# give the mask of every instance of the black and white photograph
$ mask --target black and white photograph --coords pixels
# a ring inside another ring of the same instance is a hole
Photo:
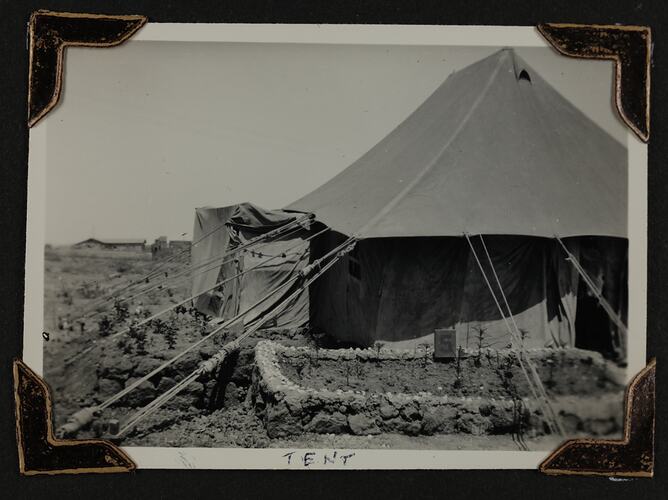
[[[316,467],[348,465],[361,468],[533,467],[568,437],[622,438],[625,388],[645,360],[646,149],[619,117],[614,106],[614,62],[566,58],[548,45],[533,28],[365,27],[235,27],[227,39],[212,28],[189,40],[184,28],[148,25],[137,36],[114,49],[68,48],[61,103],[31,131],[28,212],[25,355],[52,390],[54,430],[60,438],[104,438],[120,445],[143,467],[282,468],[310,459]],[[402,463],[396,452],[411,453]]]

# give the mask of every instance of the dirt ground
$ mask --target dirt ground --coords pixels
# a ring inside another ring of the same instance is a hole
[[[517,362],[512,358],[484,354],[479,357],[475,355],[463,357],[458,361],[436,362],[428,355],[423,359],[398,361],[388,360],[382,362],[300,359],[280,359],[281,372],[302,385],[320,390],[363,390],[374,393],[401,392],[409,394],[429,392],[435,395],[449,395],[461,397],[476,396],[495,398],[530,397],[530,390]],[[565,356],[556,355],[535,360],[537,370],[545,384],[548,394],[555,395],[573,394],[594,395],[622,389],[612,381],[606,371],[606,365],[597,362],[583,351],[573,350],[571,352],[561,351]]]
[[[189,281],[176,276],[185,269],[185,256],[161,266],[159,276],[169,275],[177,285],[169,289],[156,289],[128,301],[127,320],[119,321],[112,301],[104,300],[108,293],[143,277],[159,264],[150,260],[150,254],[49,249],[45,256],[45,329],[50,339],[44,342],[44,376],[53,393],[55,427],[64,423],[70,415],[79,409],[97,404],[164,360],[170,358],[206,333],[202,320],[188,311],[166,314],[163,319],[175,328],[167,333],[154,326],[145,330],[143,339],[124,336],[120,342],[109,342],[100,332],[100,323],[106,314],[112,332],[121,330],[132,318],[136,320],[175,304],[189,296]],[[518,446],[511,436],[436,435],[432,436],[411,436],[388,434],[369,436],[314,434],[270,439],[247,398],[252,362],[252,345],[261,338],[270,338],[295,345],[306,345],[314,341],[310,336],[295,332],[258,332],[243,349],[222,394],[214,402],[213,393],[219,390],[219,381],[211,380],[198,382],[140,423],[119,443],[125,446],[354,448],[518,450]],[[222,340],[197,350],[171,369],[105,411],[103,419],[118,419],[122,426],[127,417],[179,380],[215,351]],[[402,388],[416,371],[425,369],[419,364],[415,367],[407,366],[393,373],[403,373],[392,383],[375,376],[371,368],[364,375],[373,383],[382,383],[382,389]],[[557,437],[528,435],[524,439],[529,450],[551,450],[561,441]],[[159,280],[157,276],[125,292],[126,296],[155,287]],[[332,375],[322,383],[338,383],[346,377],[341,366],[326,371]],[[95,342],[95,349],[77,358],[71,357],[91,346]],[[93,437],[93,430],[87,430],[78,437]],[[310,374],[313,383],[317,380],[315,372]],[[83,321],[76,321],[87,313]]]

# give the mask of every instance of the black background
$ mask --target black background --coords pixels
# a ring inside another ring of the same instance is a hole
[[[266,1],[110,1],[106,0],[70,1],[0,1],[0,103],[2,107],[0,171],[0,267],[0,420],[0,496],[7,498],[138,498],[262,497],[271,498],[422,498],[426,497],[461,498],[632,498],[668,498],[665,482],[666,449],[662,442],[668,383],[666,379],[668,320],[665,286],[668,281],[668,198],[668,164],[666,152],[668,113],[666,102],[668,51],[665,2],[657,0],[615,1],[513,1],[497,2],[477,0],[439,1]],[[26,40],[28,15],[37,9],[114,14],[144,14],[152,22],[265,23],[428,24],[533,25],[543,22],[560,22],[645,25],[652,27],[653,45],[651,134],[649,156],[648,355],[657,358],[657,426],[655,478],[614,481],[605,478],[547,477],[536,471],[244,471],[141,470],[131,474],[19,477],[14,424],[11,361],[21,353],[25,236],[26,180],[28,151],[27,104],[28,54]]]

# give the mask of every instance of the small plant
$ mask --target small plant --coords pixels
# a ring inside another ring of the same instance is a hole
[[[359,358],[355,358],[354,363],[355,374],[358,379],[360,379],[364,378],[365,373],[364,372],[364,368],[363,364],[360,360]]]
[[[480,324],[473,328],[476,334],[475,341],[476,339],[477,355],[474,364],[477,368],[481,366],[481,358],[483,349],[490,347],[490,344],[486,340],[486,336],[488,329]]]
[[[198,328],[200,333],[202,337],[206,336],[209,332],[209,328],[208,321],[204,320],[198,322]]]
[[[169,349],[174,349],[176,344],[176,328],[171,323],[167,323],[164,330],[163,334]]]
[[[346,379],[346,384],[349,388],[350,386],[350,376],[352,369],[352,367],[350,363],[345,363],[345,369],[344,367]]]
[[[380,356],[381,351],[385,345],[385,343],[381,341],[375,341],[373,347],[375,348],[376,352],[376,366],[380,366],[381,365]]]
[[[317,342],[314,346],[314,355],[309,357],[311,368],[314,367],[319,367],[320,363],[319,359],[320,357],[320,347],[318,343]]]
[[[493,365],[492,361],[494,357],[492,353],[489,351],[487,351],[485,356],[489,366],[492,367]],[[497,359],[498,357],[498,350],[497,352]]]
[[[125,337],[121,337],[118,342],[118,345],[121,349],[124,354],[131,354],[133,349],[132,347],[132,343],[128,341],[129,340]]]
[[[158,335],[162,335],[166,324],[162,319],[158,318],[157,318],[150,322],[150,324],[153,329],[154,334]]]
[[[147,353],[146,349],[146,345],[147,337],[146,330],[144,326],[139,326],[135,323],[130,325],[128,334],[130,338],[134,339],[136,348],[138,354],[142,355]]]
[[[555,388],[556,382],[554,379],[554,370],[556,363],[556,353],[552,351],[546,360],[547,365],[548,363],[549,371],[548,378],[546,382],[545,381],[545,386],[549,389]]]
[[[112,330],[112,322],[107,315],[103,315],[98,322],[98,332],[100,336],[105,337],[111,334]]]
[[[121,298],[116,298],[114,301],[114,306],[113,306],[115,314],[115,320],[120,323],[128,319],[130,315],[128,306]]]
[[[430,344],[426,343],[423,343],[418,345],[418,347],[421,347],[424,353],[422,357],[421,356],[422,363],[422,367],[426,369],[426,368],[429,363],[430,359],[430,354],[429,350]]]
[[[163,336],[165,339],[169,349],[174,349],[176,344],[176,336],[177,330],[174,325],[175,317],[172,316],[168,322],[160,319],[156,319],[151,322],[153,327],[153,331],[156,335]]]
[[[191,317],[195,325],[195,327],[200,333],[203,336],[207,335],[209,330],[209,323],[212,318],[208,315],[201,312],[194,307],[187,308],[187,314]]]
[[[456,378],[453,384],[454,389],[461,389],[462,385],[461,368],[462,348],[459,346],[456,353],[456,363],[455,367],[456,373]]]

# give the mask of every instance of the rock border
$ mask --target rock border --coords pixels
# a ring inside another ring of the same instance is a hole
[[[327,434],[351,433],[358,435],[371,435],[385,432],[418,435],[465,433],[478,435],[493,434],[540,434],[545,432],[542,415],[536,404],[528,398],[506,399],[479,397],[439,396],[426,392],[414,394],[394,393],[368,393],[364,391],[316,389],[301,386],[281,373],[279,357],[300,358],[316,356],[321,360],[347,360],[360,359],[369,361],[422,359],[431,354],[431,348],[427,347],[413,351],[382,349],[317,349],[285,346],[266,339],[256,344],[251,397],[258,414],[265,424],[269,436],[273,438],[308,432]],[[596,435],[618,432],[622,427],[623,391],[604,395],[597,403],[597,411],[592,412],[591,405],[583,405],[583,396],[562,396],[556,399],[554,404],[568,433],[585,432]],[[554,353],[553,349],[531,349],[531,357]],[[513,351],[503,349],[505,356]]]

